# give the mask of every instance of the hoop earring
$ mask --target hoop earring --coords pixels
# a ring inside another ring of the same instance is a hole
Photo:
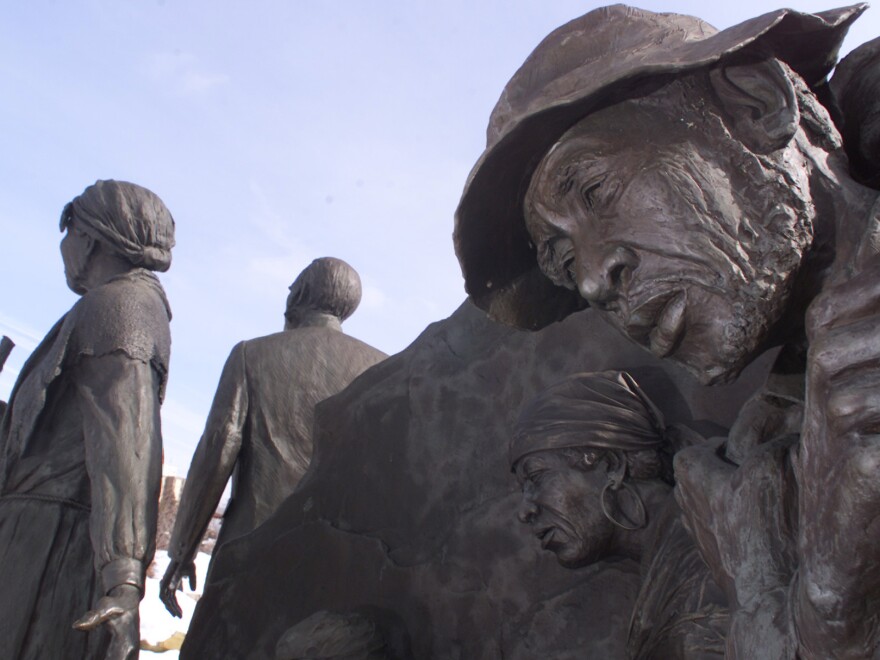
[[[629,485],[626,481],[621,481],[616,487],[612,478],[604,486],[600,495],[600,501],[602,512],[608,520],[618,527],[626,531],[634,531],[643,528],[647,523],[647,516],[644,504],[636,489]],[[637,504],[638,519],[635,525],[623,523],[616,519],[610,514],[606,505],[606,494],[610,487],[614,493],[620,487],[629,492],[630,496],[634,498]]]

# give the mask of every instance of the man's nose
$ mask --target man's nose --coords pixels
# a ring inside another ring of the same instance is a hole
[[[581,296],[598,309],[608,309],[621,296],[633,270],[638,266],[638,258],[634,252],[624,247],[615,247],[607,250],[593,251],[589,254],[577,256],[577,286]]]
[[[520,522],[528,524],[533,521],[538,514],[540,509],[536,503],[530,498],[523,498],[518,511],[518,518]]]

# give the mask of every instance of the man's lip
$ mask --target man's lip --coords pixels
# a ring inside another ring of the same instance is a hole
[[[536,532],[535,536],[539,539],[542,549],[547,549],[552,545],[558,545],[563,539],[556,538],[561,534],[565,537],[565,532],[555,525],[546,527]]]
[[[548,527],[537,532],[536,535],[540,542],[542,549],[547,549],[547,546],[552,542],[554,534],[556,527]]]

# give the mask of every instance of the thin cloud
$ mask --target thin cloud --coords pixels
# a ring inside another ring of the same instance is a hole
[[[194,71],[188,71],[183,77],[181,81],[183,89],[188,92],[197,94],[207,92],[215,88],[225,85],[230,81],[230,77],[225,74],[212,74]]]
[[[373,285],[363,283],[362,292],[362,298],[360,307],[363,309],[378,309],[384,307],[389,297],[379,288]]]
[[[201,67],[195,54],[176,51],[170,52],[151,53],[145,64],[145,74],[152,80],[167,89],[171,89],[182,95],[195,95],[204,94],[229,83],[231,77],[224,73],[213,72]]]
[[[8,335],[16,344],[16,346],[19,351],[23,350],[29,352],[35,348],[41,339],[37,331],[21,321],[0,315],[0,335]]]
[[[290,253],[297,253],[304,252],[303,247],[298,241],[292,239],[293,232],[289,220],[280,214],[276,209],[269,196],[260,184],[253,180],[248,183],[248,188],[255,206],[255,211],[249,219],[251,224],[271,243]]]
[[[251,181],[248,186],[254,208],[248,219],[250,225],[263,240],[251,255],[245,252],[247,273],[250,281],[264,291],[284,290],[291,284],[300,271],[308,265],[314,257],[309,247],[293,237],[297,234],[289,219],[284,217],[278,212],[269,196],[257,182]],[[266,248],[272,249],[276,254],[269,256]]]
[[[259,286],[262,290],[271,292],[284,291],[293,282],[296,277],[311,261],[300,250],[277,257],[253,257],[247,261],[247,271],[252,283]]]
[[[35,330],[19,320],[0,315],[0,335],[6,335],[15,342],[15,346],[6,363],[0,376],[0,400],[7,400],[22,367],[26,359],[38,344],[41,339]]]

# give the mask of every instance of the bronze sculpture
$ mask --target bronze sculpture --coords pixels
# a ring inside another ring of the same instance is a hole
[[[667,428],[659,411],[627,372],[609,372],[573,374],[543,391],[522,410],[510,445],[510,461],[524,492],[518,518],[531,527],[542,548],[554,552],[561,564],[572,569],[590,565],[608,557],[630,557],[642,566],[642,583],[629,624],[627,658],[723,658],[728,620],[726,597],[712,578],[680,520],[680,511],[673,497],[672,456],[676,450],[694,440],[685,427]]]
[[[4,335],[0,340],[0,372],[1,372],[9,355],[14,347],[14,344],[10,338]],[[2,419],[6,409],[6,401],[0,401],[0,419]],[[2,452],[2,445],[0,445],[0,452]]]
[[[167,377],[170,343],[170,310],[163,290],[153,271],[168,270],[174,239],[174,221],[161,200],[150,191],[130,183],[109,180],[97,182],[63,208],[61,250],[68,286],[82,297],[52,329],[24,365],[12,392],[0,431],[0,573],[4,587],[0,591],[0,656],[7,658],[83,658],[120,660],[137,656],[139,644],[138,604],[142,596],[145,573],[154,551],[162,452],[159,410]]]
[[[387,657],[382,651],[384,647],[384,641],[373,623],[364,617],[354,614],[339,614],[321,611],[296,624],[283,635],[276,648],[275,660],[299,660],[315,657],[331,659],[356,657],[365,660],[382,660]]]
[[[275,648],[274,660],[305,660],[309,658],[319,658],[327,660],[409,660],[411,656],[405,631],[400,629],[399,622],[395,621],[389,626],[386,620],[382,626],[374,618],[377,613],[380,618],[388,619],[388,613],[373,611],[340,613],[321,610],[311,615],[288,629],[280,638]]]
[[[396,613],[409,634],[414,658],[453,658],[624,657],[627,627],[641,580],[636,562],[617,558],[573,572],[560,566],[515,519],[521,493],[510,475],[507,446],[518,411],[530,399],[568,373],[625,367],[661,407],[668,424],[683,424],[707,434],[726,432],[742,403],[762,381],[767,359],[732,386],[701,387],[673,364],[663,363],[623,338],[589,310],[533,334],[494,323],[467,301],[451,318],[431,325],[409,348],[370,369],[343,392],[317,405],[313,456],[307,476],[273,516],[253,532],[223,545],[214,556],[211,579],[201,598],[181,652],[182,659],[271,657],[281,633],[291,624],[321,610],[346,612],[369,605]]]
[[[161,598],[172,615],[181,616],[175,593],[183,576],[195,587],[194,559],[201,539],[234,469],[232,495],[225,514],[217,546],[249,532],[265,521],[294,489],[307,470],[312,452],[312,429],[315,404],[344,389],[362,372],[388,356],[341,331],[341,323],[353,314],[361,299],[361,283],[356,271],[341,259],[327,257],[314,260],[291,285],[286,307],[284,331],[240,343],[232,350],[224,368],[201,441],[197,447],[184,488],[169,547],[170,563],[162,582]]]
[[[490,122],[489,146],[471,174],[457,213],[456,246],[472,299],[496,318],[525,327],[540,327],[588,304],[622,332],[658,356],[678,361],[704,382],[728,381],[766,347],[783,346],[765,390],[745,407],[726,441],[709,448],[685,449],[676,459],[677,496],[703,557],[726,592],[733,611],[727,650],[729,657],[870,657],[877,648],[878,533],[872,523],[878,511],[875,383],[877,375],[877,193],[852,177],[839,135],[822,100],[834,107],[825,81],[848,25],[865,9],[858,5],[815,15],[779,10],[719,32],[696,18],[658,14],[617,6],[597,10],[560,28],[544,40],[507,86]],[[848,86],[856,104],[877,107],[871,86]],[[876,65],[858,75],[876,77]]]

